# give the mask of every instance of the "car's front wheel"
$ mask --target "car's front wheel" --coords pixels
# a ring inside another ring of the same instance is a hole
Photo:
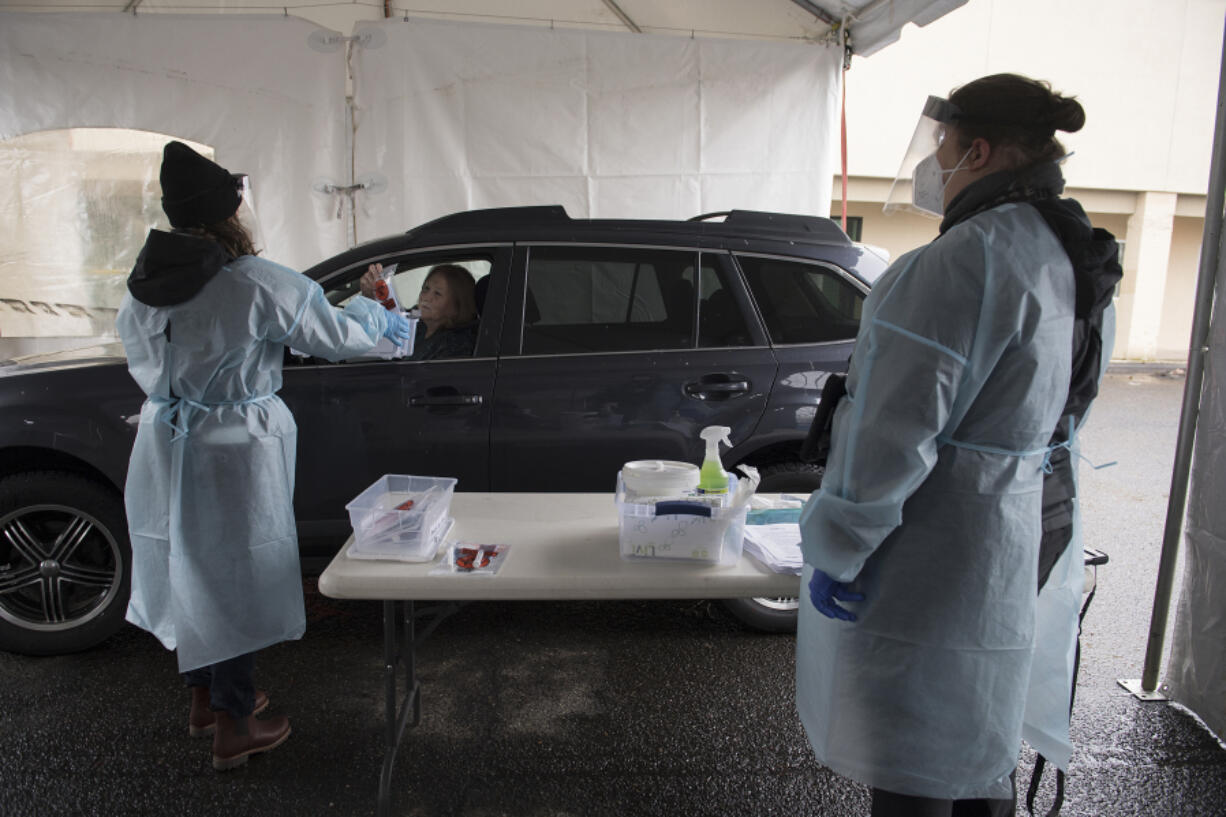
[[[108,486],[74,473],[40,471],[13,475],[0,480],[0,649],[32,655],[48,655],[78,651],[99,644],[122,626],[130,589],[131,557],[122,498]]]
[[[727,599],[722,602],[728,612],[748,627],[765,632],[778,633],[795,631],[799,603],[796,597],[762,598]],[[807,494],[817,489],[820,485],[824,469],[819,465],[795,461],[787,461],[764,466],[759,469],[761,478],[758,493],[782,493]]]

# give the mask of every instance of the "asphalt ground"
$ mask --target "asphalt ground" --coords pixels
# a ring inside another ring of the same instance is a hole
[[[582,817],[589,815],[860,815],[868,812],[868,791],[816,765],[794,712],[793,637],[753,634],[710,602],[524,603],[471,604],[444,622],[418,652],[423,705],[421,724],[407,733],[395,770],[392,814],[419,817]],[[305,639],[263,651],[256,673],[276,712],[290,715],[294,733],[282,747],[232,772],[217,774],[210,766],[209,742],[187,737],[187,697],[169,654],[145,633],[129,627],[98,648],[77,655],[37,659],[0,653],[0,815],[373,815],[382,753],[383,673],[380,607],[373,603],[326,600],[306,581],[309,627]],[[1112,368],[1082,441],[1091,461],[1119,460],[1119,466],[1082,473],[1087,544],[1107,551],[1112,561],[1098,570],[1099,590],[1085,621],[1082,672],[1073,724],[1076,747],[1063,815],[1226,815],[1226,751],[1192,716],[1171,705],[1139,702],[1116,685],[1116,678],[1141,676],[1183,381],[1157,368]],[[1023,748],[1018,779],[1028,780],[1034,756]],[[1055,789],[1048,780],[1039,793],[1044,810]]]

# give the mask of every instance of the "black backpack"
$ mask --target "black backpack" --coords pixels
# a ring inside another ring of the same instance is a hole
[[[1122,270],[1118,261],[1118,247],[1113,235],[1105,230],[1092,227],[1077,201],[1065,199],[1045,199],[1031,202],[1061,242],[1073,266],[1076,296],[1070,386],[1059,424],[1049,443],[1053,447],[1043,485],[1043,534],[1040,546],[1038,590],[1044,586],[1055,564],[1071,542],[1075,494],[1072,457],[1069,446],[1098,390],[1103,348],[1102,329],[1104,311],[1111,301],[1115,286],[1122,279]]]
[[[1102,367],[1103,341],[1102,337],[1103,315],[1122,276],[1117,244],[1112,233],[1091,226],[1080,205],[1073,200],[1045,199],[1032,203],[1063,245],[1073,266],[1076,296],[1070,386],[1060,421],[1049,443],[1052,447],[1043,483],[1042,518],[1043,530],[1040,546],[1037,589],[1041,590],[1049,578],[1052,569],[1071,543],[1076,492],[1071,443],[1097,393]],[[1047,759],[1038,753],[1026,797],[1027,810],[1033,816],[1035,799]],[[1065,784],[1065,772],[1057,770],[1055,799],[1046,817],[1058,815],[1062,806]],[[1069,709],[1071,717],[1080,660],[1080,640],[1078,636]],[[1106,563],[1105,554],[1087,552],[1092,564]],[[1093,598],[1092,590],[1080,609],[1079,626]]]

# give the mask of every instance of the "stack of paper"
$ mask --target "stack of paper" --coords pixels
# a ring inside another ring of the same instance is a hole
[[[780,523],[757,525],[747,524],[745,528],[744,549],[773,572],[799,575],[802,571],[803,560],[801,555],[799,526],[794,523]]]
[[[747,514],[744,538],[744,550],[773,572],[799,575],[802,571],[803,563],[800,546],[801,538],[798,523],[802,503],[797,498],[787,497],[780,500],[767,500],[763,497],[754,497],[753,505]]]

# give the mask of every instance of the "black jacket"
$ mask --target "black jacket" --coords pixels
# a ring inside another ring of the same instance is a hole
[[[198,293],[230,259],[218,243],[210,239],[181,232],[151,230],[127,281],[128,290],[137,301],[153,307],[169,306],[186,302]]]

